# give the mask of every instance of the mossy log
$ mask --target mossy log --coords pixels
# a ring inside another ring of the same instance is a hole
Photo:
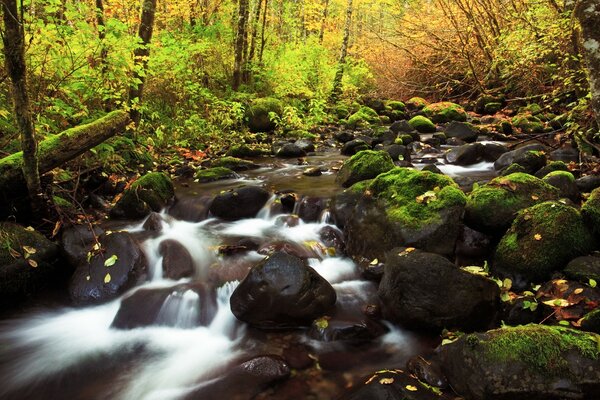
[[[59,134],[50,136],[38,144],[39,171],[41,175],[53,169],[78,156],[124,130],[130,122],[129,113],[118,109],[93,122],[66,130]],[[18,152],[4,158],[0,159],[0,190],[8,195],[24,185],[24,179],[22,171],[23,159],[23,152]]]

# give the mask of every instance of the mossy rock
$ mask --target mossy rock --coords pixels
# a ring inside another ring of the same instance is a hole
[[[477,400],[513,399],[518,400],[535,399],[594,398],[600,389],[599,336],[593,333],[579,331],[568,328],[532,324],[518,327],[506,327],[485,332],[463,335],[457,340],[440,348],[442,368],[453,390],[466,398]]]
[[[506,176],[510,175],[514,173],[527,173],[527,172],[526,168],[521,165],[516,163],[512,163],[504,170],[501,173],[502,176]]]
[[[454,121],[458,121],[463,122],[467,120],[467,114],[463,108],[463,107],[458,104],[450,102],[441,102],[437,103],[430,104],[423,108],[423,113],[428,117],[435,123],[444,123]]]
[[[218,180],[231,179],[238,177],[238,176],[233,170],[223,167],[213,167],[211,168],[198,170],[194,177],[198,182],[203,183],[213,182]]]
[[[363,150],[357,153],[345,161],[338,173],[336,177],[336,182],[341,184],[344,187],[348,187],[360,181],[374,178],[380,174],[388,171],[394,168],[394,162],[388,153],[384,151]]]
[[[580,193],[576,183],[574,175],[568,171],[557,170],[546,174],[542,180],[547,183],[559,189],[561,198],[567,198],[576,201],[580,198]]]
[[[427,106],[429,103],[428,101],[420,97],[412,97],[407,102],[406,100],[405,105],[408,109],[415,110],[420,110]]]
[[[406,111],[406,106],[403,102],[399,101],[391,100],[387,100],[389,101],[384,102],[385,106],[390,108],[391,110],[396,111]]]
[[[266,132],[274,130],[276,126],[270,114],[273,113],[279,116],[281,116],[283,112],[283,103],[279,100],[274,98],[267,97],[263,98],[255,99],[247,109],[245,115],[248,127],[252,133],[262,132]]]
[[[411,127],[421,133],[432,133],[436,132],[436,127],[431,120],[424,116],[419,116],[414,117],[408,122]]]
[[[485,185],[477,188],[468,195],[465,211],[465,222],[474,229],[493,235],[500,235],[508,228],[519,210],[529,207],[539,202],[550,200],[557,200],[560,192],[554,187],[531,175],[523,173],[514,173],[506,176],[495,178]]]
[[[291,130],[287,132],[286,132],[284,136],[288,138],[301,139],[316,139],[318,136],[306,130]]]
[[[536,177],[541,178],[545,177],[548,173],[555,171],[569,171],[567,164],[562,161],[552,161],[548,163],[547,164],[547,165],[538,170],[535,174]]]
[[[126,189],[122,196],[117,202],[111,211],[111,216],[115,218],[130,218],[132,219],[141,218],[153,211],[157,212],[164,208],[174,196],[174,190],[172,182],[168,176],[159,172],[152,172],[141,177],[132,184],[130,188]]]
[[[600,308],[598,308],[586,314],[581,321],[581,328],[587,331],[596,333],[600,333]]]
[[[537,117],[533,116],[529,114],[520,114],[512,118],[512,125],[515,127],[520,129],[524,134],[540,133],[544,133],[544,123]]]
[[[366,106],[362,106],[359,110],[350,116],[347,120],[347,126],[354,128],[362,126],[368,126],[371,124],[376,124],[380,122],[380,118],[376,111]]]
[[[247,158],[258,157],[271,153],[257,146],[250,146],[246,144],[238,144],[236,145],[232,145],[228,150],[226,154],[227,156],[241,158]]]
[[[581,208],[581,213],[587,226],[590,228],[595,235],[600,237],[600,187],[593,190],[588,198]]]
[[[502,103],[498,102],[491,102],[484,105],[484,113],[487,114],[493,114],[491,115],[498,113],[503,107]]]
[[[541,113],[543,109],[542,108],[539,104],[535,103],[532,103],[518,109],[519,114],[520,113],[527,113],[536,114]]]
[[[595,242],[590,232],[585,225],[580,213],[576,209],[558,202],[549,201],[535,205],[520,212],[509,230],[503,237],[498,245],[495,256],[494,268],[501,273],[520,279],[537,282],[548,279],[554,271],[560,271],[564,269],[569,261],[576,257],[586,254],[594,249]]]
[[[333,112],[336,117],[340,120],[348,118],[348,117],[351,113],[350,107],[348,105],[344,104],[336,104],[333,108],[332,112]]]
[[[260,166],[250,161],[235,157],[225,156],[211,162],[211,167],[220,167],[229,169],[235,171],[243,171],[260,168]]]

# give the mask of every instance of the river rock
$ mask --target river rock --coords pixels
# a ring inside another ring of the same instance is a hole
[[[199,169],[193,177],[200,183],[207,183],[222,180],[239,178],[238,174],[232,170],[224,167],[213,167],[205,169]]]
[[[600,175],[587,175],[576,179],[576,183],[578,187],[582,193],[589,193],[600,186]]]
[[[483,160],[483,150],[484,146],[479,143],[470,143],[472,144],[467,144],[457,147],[451,149],[445,153],[445,158],[448,163],[458,165],[468,165],[475,164]]]
[[[407,369],[410,374],[416,377],[421,381],[431,386],[442,388],[446,388],[448,384],[446,377],[442,372],[437,360],[427,360],[418,355],[410,358],[407,363]]]
[[[219,218],[226,220],[237,220],[245,218],[251,218],[255,216],[266,203],[270,196],[269,192],[262,188],[255,186],[245,186],[240,188],[234,189],[217,195],[213,200],[210,207],[210,213]]]
[[[526,400],[537,399],[541,400],[588,399],[597,398],[600,393],[600,365],[597,335],[565,328],[540,325],[528,325],[517,327],[507,327],[482,333],[475,333],[462,336],[454,342],[439,347],[442,364],[442,369],[454,391],[466,398],[476,400],[498,400],[503,399]]]
[[[521,164],[521,162],[517,162],[517,160],[526,161],[528,156],[525,154],[531,151],[538,152],[542,151],[546,151],[546,147],[540,144],[530,144],[511,151],[505,153],[497,159],[494,165],[495,170],[499,171],[505,168],[514,163]],[[535,173],[539,169],[545,165],[545,158],[543,164],[540,157],[532,157],[532,161],[536,161],[532,167],[533,170],[529,173]]]
[[[344,131],[337,132],[334,136],[337,141],[341,143],[346,143],[352,141],[355,137],[355,136],[353,132],[349,130],[342,130]]]
[[[476,141],[479,133],[477,129],[472,124],[464,122],[456,121],[452,121],[447,126],[444,131],[448,138],[457,138],[466,142],[472,143]]]
[[[392,144],[388,146],[385,146],[383,150],[389,154],[393,161],[406,161],[410,162],[411,158],[411,154],[410,150],[407,146],[403,145],[396,144]]]
[[[301,259],[316,258],[321,258],[313,249],[307,246],[299,244],[294,242],[281,240],[277,240],[263,244],[256,250],[259,254],[267,256],[273,255],[274,253],[281,252],[288,254]]]
[[[489,326],[494,319],[499,306],[499,287],[492,279],[459,269],[442,256],[413,249],[393,249],[387,257],[383,276],[379,288],[379,295],[382,305],[384,318],[404,324],[413,328],[435,329],[436,330],[457,328],[463,331],[471,331]]]
[[[596,236],[600,237],[600,188],[597,188],[592,191],[590,195],[581,208],[581,212],[585,222],[592,231]]]
[[[389,129],[393,132],[398,133],[406,133],[413,134],[417,133],[415,129],[409,124],[407,120],[399,120],[401,121],[396,121],[390,125]]]
[[[280,146],[274,146],[274,153],[276,157],[287,158],[295,158],[302,157],[306,156],[306,151],[301,148],[297,145],[293,143],[285,143]]]
[[[467,120],[467,115],[464,109],[458,104],[450,102],[440,102],[436,103],[429,104],[422,109],[423,113],[435,123],[444,123],[454,121],[459,121],[463,122]]]
[[[323,211],[326,208],[327,200],[319,197],[315,197],[305,196],[299,201],[297,211],[298,215],[303,221],[308,222],[318,222]]]
[[[570,279],[576,280],[583,283],[588,283],[590,278],[600,283],[600,256],[581,256],[570,261],[564,271],[565,275]]]
[[[175,203],[168,210],[168,214],[176,219],[191,222],[199,222],[204,220],[208,217],[209,209],[213,199],[211,196],[195,196],[191,197],[187,197],[177,198]]]
[[[322,243],[329,248],[333,248],[335,250],[335,254],[339,256],[345,254],[345,244],[342,232],[338,229],[330,225],[325,225],[319,232],[319,237]]]
[[[69,292],[72,300],[77,304],[99,303],[114,299],[127,290],[146,279],[146,259],[138,244],[128,232],[115,232],[110,234],[105,234],[99,237],[100,250],[91,257],[90,261],[78,266],[71,279],[69,287]],[[113,265],[106,266],[105,262],[115,256]]]
[[[554,161],[561,161],[565,163],[575,162],[579,162],[579,154],[578,150],[570,146],[560,148],[553,151],[549,153],[549,158]]]
[[[202,283],[186,284],[163,288],[142,288],[123,298],[118,311],[111,325],[112,328],[125,330],[151,326],[167,326],[185,329],[209,325],[217,311],[216,293],[213,289]]]
[[[439,400],[440,396],[418,380],[401,370],[397,369],[381,370],[374,373],[373,375],[365,377],[356,387],[351,389],[340,398],[340,400]]]
[[[164,277],[168,279],[178,280],[182,278],[192,276],[194,272],[194,262],[190,253],[182,244],[172,239],[162,240],[159,246],[159,253],[163,258],[162,265]]]
[[[305,169],[302,174],[305,176],[315,177],[320,176],[322,175],[322,171],[323,172],[321,167],[310,167],[306,169]]]
[[[575,182],[575,179],[572,173],[565,171],[553,171],[544,176],[542,180],[552,186],[558,189],[560,194],[560,198],[566,198],[576,202],[580,199],[580,193],[578,188]]]
[[[315,146],[313,142],[311,140],[307,139],[298,139],[294,144],[306,153],[314,152],[315,150]]]
[[[251,161],[229,156],[225,156],[211,162],[211,167],[221,167],[229,169],[233,171],[244,171],[257,169],[261,166]]]
[[[534,175],[535,176],[541,179],[551,172],[556,171],[569,171],[568,167],[564,162],[560,161],[551,161],[545,166],[539,169]]]
[[[357,153],[345,161],[339,171],[336,177],[336,182],[340,184],[344,187],[348,187],[360,181],[374,178],[381,173],[386,172],[395,167],[392,159],[388,153],[381,151],[365,150]]]
[[[464,225],[456,245],[456,260],[459,265],[481,265],[484,261],[488,259],[493,249],[492,242],[492,237],[481,232],[472,229]]]
[[[235,290],[230,299],[231,310],[238,319],[260,328],[286,328],[302,326],[309,324],[316,318],[322,316],[334,306],[336,299],[336,294],[331,285],[301,259],[282,252],[277,252],[252,268],[246,277]]]
[[[145,175],[136,180],[128,189],[126,189],[109,214],[114,218],[127,219],[136,219],[141,218],[147,215],[152,211],[158,212],[165,208],[174,196],[174,190],[172,182],[168,176],[159,172],[153,172]]]
[[[353,140],[346,142],[343,146],[341,150],[341,155],[351,156],[362,150],[367,150],[371,148],[364,140],[360,139],[353,139]]]
[[[97,226],[81,225],[74,225],[63,230],[61,241],[61,247],[62,253],[65,257],[70,265],[74,268],[86,262],[88,252],[95,243],[95,239],[102,235],[104,231],[101,227]]]
[[[58,281],[71,271],[62,263],[58,263],[59,247],[37,231],[27,229],[13,223],[3,222],[0,226],[0,236],[1,240],[0,251],[0,309],[8,308],[24,298],[35,294],[50,283]]]

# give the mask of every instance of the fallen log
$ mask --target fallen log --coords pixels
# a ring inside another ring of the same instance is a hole
[[[58,134],[49,136],[38,144],[39,171],[41,175],[53,169],[62,165],[124,130],[131,121],[127,112],[118,109],[93,122],[75,127]],[[23,158],[22,152],[18,152],[4,158],[0,159],[0,189],[5,199],[9,197],[25,185],[25,181],[22,170]]]

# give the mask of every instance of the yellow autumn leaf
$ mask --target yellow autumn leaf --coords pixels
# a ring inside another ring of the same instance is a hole
[[[370,265],[377,265],[379,262],[377,258],[373,259],[370,263]]]
[[[539,199],[539,197],[535,195],[533,195],[532,194],[531,199],[535,201]]]
[[[27,261],[28,263],[31,267],[36,268],[38,267],[38,263],[34,260],[32,259],[28,259]]]
[[[393,383],[394,382],[394,378],[383,378],[379,380],[380,385],[381,384],[388,385]]]
[[[22,246],[23,249],[25,253],[30,254],[34,254],[38,251],[36,249],[30,246]]]
[[[534,239],[537,241],[539,241],[543,238],[542,237],[539,233],[534,235]]]
[[[110,273],[107,273],[104,278],[104,283],[107,284],[111,281],[111,277]]]
[[[416,386],[412,385],[406,385],[405,388],[410,391],[416,391],[419,389]]]
[[[583,292],[583,288],[578,288],[574,290],[574,294],[581,294]]]

